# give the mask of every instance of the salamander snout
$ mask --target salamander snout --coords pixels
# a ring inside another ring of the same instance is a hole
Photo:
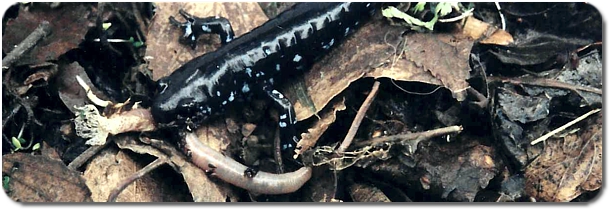
[[[181,124],[186,121],[197,122],[205,120],[210,112],[211,112],[210,107],[206,106],[208,97],[200,91],[202,88],[192,86],[188,84],[182,84],[166,78],[162,78],[157,83],[157,93],[154,98],[151,109],[152,114],[156,122],[160,124]]]

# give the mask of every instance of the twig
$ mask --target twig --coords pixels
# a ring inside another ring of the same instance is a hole
[[[50,25],[48,21],[43,21],[39,26],[8,54],[2,61],[3,70],[8,69],[26,53],[30,50],[44,37],[48,35],[51,31]]]
[[[341,153],[345,151],[350,145],[353,140],[360,125],[365,115],[377,93],[380,85],[379,81],[375,81],[375,83],[374,83],[371,91],[367,97],[365,101],[364,101],[351,125],[351,126],[346,136],[341,144],[337,150],[336,149],[337,153]]]
[[[515,78],[492,77],[488,77],[488,81],[497,81],[505,83],[508,83],[516,85],[520,85],[524,84],[529,85],[544,87],[558,88],[565,89],[577,92],[578,91],[582,91],[589,92],[597,94],[602,95],[602,90],[597,88],[588,87],[575,85],[555,80],[543,78],[521,78],[513,79]]]
[[[101,145],[97,146],[92,146],[86,150],[77,157],[70,163],[69,163],[68,167],[72,169],[78,169],[92,157],[98,153],[99,151],[103,149],[105,145]]]
[[[125,179],[114,189],[110,193],[107,201],[110,202],[115,202],[119,194],[128,186],[133,182],[138,179],[167,162],[167,160],[162,158],[159,158],[149,164],[145,167],[133,174],[129,177]]]
[[[438,136],[446,135],[448,134],[461,132],[464,129],[460,126],[448,126],[450,127],[439,128],[437,129],[414,133],[402,134],[398,135],[381,137],[369,140],[356,143],[355,146],[360,147],[370,145],[376,145],[381,143],[390,142],[409,140],[422,139],[427,139]]]
[[[589,116],[598,112],[602,110],[600,109],[594,109],[596,110],[592,110],[585,114],[579,117],[552,131],[542,136],[531,142],[531,145],[534,145],[540,142],[544,141],[550,137],[564,130],[570,126],[571,126],[581,121]]]
[[[502,25],[502,30],[506,30],[506,23],[505,18],[501,10],[501,8],[499,2],[494,2],[498,11],[499,15],[501,19]]]

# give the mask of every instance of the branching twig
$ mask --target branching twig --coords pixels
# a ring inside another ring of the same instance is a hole
[[[540,142],[544,141],[550,137],[581,121],[589,116],[598,112],[602,110],[600,109],[596,109],[591,111],[579,117],[552,131],[542,136],[531,142],[531,145],[534,145]]]
[[[113,189],[109,195],[108,200],[108,202],[115,202],[119,194],[128,186],[133,182],[138,179],[167,162],[168,161],[162,158],[159,158],[149,164],[145,167],[133,174],[129,177],[120,182],[117,188]]]
[[[350,127],[350,128],[343,141],[337,150],[336,149],[337,153],[341,153],[345,151],[350,145],[366,113],[377,93],[380,85],[379,81],[375,81],[375,83],[374,83],[371,91],[364,102],[358,111],[358,112]]]
[[[51,31],[50,25],[48,21],[43,21],[39,26],[8,54],[2,61],[3,71],[9,68],[17,61],[26,53],[30,50],[44,37],[48,35]]]

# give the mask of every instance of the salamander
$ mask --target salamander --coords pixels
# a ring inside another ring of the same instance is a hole
[[[180,23],[171,17],[170,22],[181,27],[185,32],[183,39],[193,46],[198,34],[209,33],[219,34],[222,46],[213,52],[207,53],[188,62],[157,82],[158,92],[153,100],[151,111],[156,122],[162,126],[177,126],[192,130],[212,116],[222,114],[228,104],[248,98],[252,93],[268,97],[279,109],[279,122],[282,151],[293,151],[298,139],[294,126],[297,121],[293,107],[290,101],[276,89],[282,81],[287,81],[309,69],[314,63],[344,40],[365,22],[370,19],[376,9],[375,3],[353,3],[300,3],[242,36],[235,38],[230,23],[225,19],[219,17],[203,18],[196,18],[183,11],[179,12],[188,22]]]

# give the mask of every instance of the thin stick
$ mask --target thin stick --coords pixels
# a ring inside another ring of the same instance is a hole
[[[594,109],[596,110],[592,110],[585,114],[579,117],[552,131],[542,136],[531,142],[531,145],[534,145],[540,142],[544,141],[550,137],[558,133],[575,124],[583,120],[589,116],[598,112],[602,110],[600,109]]]
[[[113,189],[110,194],[107,201],[110,202],[115,202],[119,194],[128,186],[133,182],[138,179],[167,162],[165,159],[161,158],[157,158],[157,159],[149,164],[145,167],[133,174],[129,177],[123,180],[117,187],[118,188]]]
[[[353,140],[360,125],[365,115],[377,93],[380,85],[379,81],[375,81],[375,83],[374,83],[371,91],[367,97],[365,101],[364,101],[351,125],[351,126],[346,136],[341,144],[337,150],[337,153],[341,153],[345,151],[350,145]]]
[[[498,82],[508,83],[516,85],[521,85],[523,84],[544,87],[558,88],[565,89],[575,91],[582,91],[589,92],[597,94],[602,95],[602,90],[597,88],[588,87],[576,85],[555,80],[542,78],[517,78],[519,79],[512,78],[492,77],[488,77],[488,81],[500,81]]]
[[[77,157],[70,163],[69,163],[68,167],[72,169],[77,169],[83,165],[85,163],[92,157],[96,154],[102,149],[103,149],[105,145],[101,145],[97,146],[92,146],[82,153]]]
[[[48,21],[43,21],[39,26],[8,54],[2,61],[3,70],[9,68],[17,61],[26,53],[30,50],[44,37],[48,35],[51,31],[50,25]]]
[[[505,18],[501,10],[501,8],[499,2],[494,2],[495,4],[501,19],[502,25],[502,30],[506,30],[506,23]]]
[[[407,140],[424,139],[428,139],[433,137],[445,135],[453,133],[459,133],[464,129],[460,126],[450,126],[448,127],[440,128],[426,131],[422,132],[403,134],[398,135],[381,137],[369,140],[356,143],[355,146],[360,147],[370,145],[376,145],[382,143],[400,141]]]

